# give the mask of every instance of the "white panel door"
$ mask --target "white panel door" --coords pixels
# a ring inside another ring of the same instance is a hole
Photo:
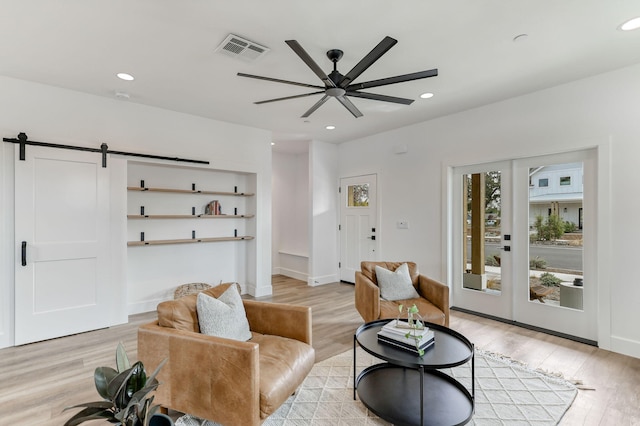
[[[340,210],[341,214],[340,231],[340,281],[355,283],[355,272],[360,270],[360,262],[364,260],[376,260],[377,246],[376,234],[377,224],[377,204],[376,200],[377,186],[376,175],[367,175],[341,179],[341,195]]]
[[[16,245],[15,288],[15,344],[18,345],[101,328],[109,325],[109,219],[108,170],[101,167],[101,155],[93,153],[27,146],[25,161],[15,160],[15,231]]]

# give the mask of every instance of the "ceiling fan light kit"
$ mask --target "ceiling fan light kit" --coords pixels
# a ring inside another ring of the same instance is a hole
[[[409,81],[437,76],[438,70],[434,69],[407,74],[359,83],[353,83],[359,76],[396,44],[397,40],[387,36],[344,76],[337,69],[337,62],[343,57],[343,51],[338,49],[332,49],[327,52],[327,57],[333,64],[333,70],[329,74],[325,73],[296,40],[287,40],[286,43],[315,74],[323,82],[324,86],[303,83],[243,73],[237,73],[238,76],[318,89],[314,92],[278,98],[255,102],[255,104],[261,104],[310,96],[322,93],[322,98],[318,101],[300,117],[307,118],[330,98],[335,98],[356,118],[364,116],[348,97],[355,97],[406,105],[410,105],[414,101],[410,99],[359,91],[366,89]]]

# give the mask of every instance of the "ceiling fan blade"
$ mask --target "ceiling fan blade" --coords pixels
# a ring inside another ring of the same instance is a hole
[[[346,74],[340,82],[340,87],[345,88],[350,85],[352,81],[356,79],[360,75],[391,48],[397,43],[397,40],[387,36],[373,49],[352,69]]]
[[[257,105],[262,104],[279,101],[293,99],[305,97],[314,95],[319,94],[325,93],[324,90],[322,91],[314,92],[305,94],[289,96],[267,100],[255,102],[253,103]]]
[[[357,118],[362,117],[363,115],[358,109],[349,99],[344,96],[339,96],[335,98],[350,112],[351,112],[354,117]]]
[[[243,77],[269,81],[280,83],[295,85],[305,87],[324,89],[324,87],[320,86],[301,83],[285,80],[255,75],[242,73],[238,72],[237,75]]]
[[[395,97],[384,95],[370,93],[353,91],[348,91],[345,95],[356,97],[374,100],[409,105],[415,101],[411,99]]]
[[[376,87],[420,79],[426,78],[433,77],[438,75],[438,69],[434,69],[430,70],[424,71],[392,77],[360,83],[351,84],[345,88],[348,91],[364,89]]]
[[[289,46],[318,77],[324,82],[327,87],[336,87],[336,85],[318,65],[309,55],[296,40],[286,40],[286,42]]]
[[[302,118],[307,118],[321,106],[329,99],[329,96],[325,94],[325,95],[308,110],[300,117]]]

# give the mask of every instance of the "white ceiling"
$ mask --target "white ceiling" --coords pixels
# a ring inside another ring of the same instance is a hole
[[[294,148],[312,139],[338,143],[483,105],[640,62],[640,30],[624,32],[617,29],[624,21],[640,15],[639,0],[339,0],[310,1],[296,0],[0,0],[0,74],[112,98],[117,91],[129,94],[129,101],[270,130],[276,143]],[[440,70],[437,77],[369,89],[373,93],[417,99],[410,107],[351,97],[364,116],[356,119],[333,98],[305,120],[300,117],[321,95],[254,106],[255,101],[306,93],[314,89],[237,77],[236,73],[243,72],[322,86],[322,82],[284,42],[295,38],[327,74],[333,67],[324,52],[336,48],[345,51],[337,69],[345,74],[388,34],[399,42],[355,81],[366,81],[435,68]],[[213,52],[230,32],[271,48],[266,56],[250,63]],[[136,76],[133,82],[121,81],[114,76],[121,71]],[[418,99],[421,92],[434,92],[433,99]],[[517,43],[512,40],[519,34],[529,35]],[[329,123],[338,127],[331,131],[324,129]]]

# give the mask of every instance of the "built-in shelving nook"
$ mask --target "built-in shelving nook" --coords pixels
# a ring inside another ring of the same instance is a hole
[[[256,174],[250,173],[153,163],[129,162],[127,169],[127,221],[128,271],[129,279],[137,282],[158,283],[158,287],[165,288],[188,282],[204,282],[215,284],[221,281],[252,282],[256,279],[250,276],[255,265],[256,204]]]

